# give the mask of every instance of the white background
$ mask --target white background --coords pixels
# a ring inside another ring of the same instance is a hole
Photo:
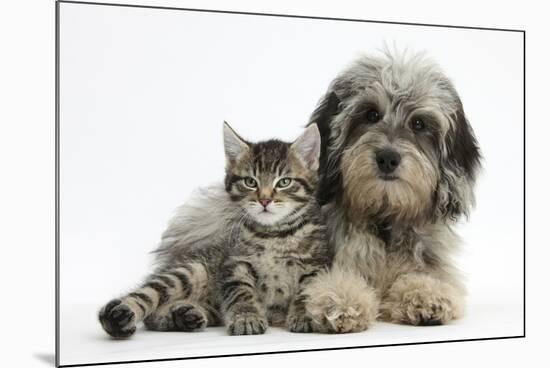
[[[355,346],[417,341],[512,336],[523,334],[523,189],[522,185],[523,95],[523,46],[521,33],[373,24],[364,23],[80,5],[62,3],[60,56],[61,246],[61,362],[65,364],[343,346]],[[478,205],[469,223],[459,227],[467,242],[459,263],[468,277],[469,300],[466,318],[452,326],[429,329],[384,325],[362,334],[344,337],[300,335],[271,330],[267,336],[234,339],[225,335],[222,328],[204,334],[138,334],[133,340],[116,345],[107,339],[96,320],[97,308],[137,284],[147,271],[151,258],[148,252],[155,248],[161,232],[176,206],[185,201],[193,189],[223,178],[222,120],[228,120],[239,133],[253,140],[278,136],[290,141],[298,135],[331,79],[360,52],[375,52],[386,43],[413,50],[426,50],[454,80],[484,153],[484,168],[478,190]]]
[[[3,99],[6,103],[2,110],[2,137],[9,137],[2,145],[2,167],[9,169],[2,184],[2,204],[7,203],[6,211],[2,213],[2,244],[6,244],[11,251],[8,256],[9,264],[2,269],[7,273],[7,300],[12,299],[14,303],[5,303],[11,316],[6,321],[4,336],[9,337],[11,342],[24,340],[26,347],[12,348],[7,358],[34,359],[27,361],[27,365],[48,359],[53,350],[53,255],[52,251],[53,239],[53,121],[53,60],[52,55],[53,7],[42,6],[46,9],[40,22],[31,12],[16,23],[3,22],[3,27],[12,27],[12,31],[4,30],[2,38],[19,33],[19,38],[9,39],[8,45],[12,51],[4,61],[2,80],[11,82]],[[545,197],[535,192],[536,188],[542,189],[544,180],[534,175],[538,160],[544,158],[544,132],[539,131],[538,120],[543,121],[544,95],[544,83],[548,78],[537,67],[547,64],[547,55],[528,54],[528,156],[530,160],[528,175],[528,271],[528,296],[528,339],[524,340],[362,350],[324,353],[224,359],[231,363],[248,366],[259,362],[266,363],[278,361],[308,364],[338,362],[344,357],[371,364],[382,361],[411,362],[422,359],[423,365],[437,364],[452,354],[457,357],[445,364],[453,366],[484,358],[471,353],[482,352],[493,361],[517,365],[528,355],[533,356],[543,321],[537,317],[538,312],[543,315],[546,295],[537,296],[536,291],[546,289],[542,283],[537,281],[545,261],[544,217]],[[395,6],[377,9],[375,18],[372,9],[342,3],[337,9],[299,5],[292,7],[280,2],[277,7],[265,5],[261,8],[236,4],[234,8],[249,10],[415,21],[528,28],[528,53],[536,50],[538,37],[542,36],[534,11],[529,15],[519,15],[521,9],[506,10],[499,8],[498,14],[492,14],[489,7],[481,10],[478,3],[474,13],[461,3],[460,8],[447,13],[429,12],[417,4],[410,8]],[[201,366],[223,363],[218,361],[185,362],[189,365]],[[488,275],[499,265],[494,263],[487,270]],[[188,6],[200,6],[191,2],[184,2]],[[213,8],[224,6],[210,2]],[[507,209],[507,202],[500,207],[503,211]],[[21,14],[26,9],[21,5]]]

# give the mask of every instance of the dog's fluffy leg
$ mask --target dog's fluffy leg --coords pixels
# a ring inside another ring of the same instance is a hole
[[[464,293],[458,288],[449,283],[440,280],[428,274],[420,273],[411,273],[400,276],[393,284],[385,295],[381,305],[381,318],[388,321],[416,325],[436,325],[445,324],[454,319],[462,317],[464,310]]]
[[[370,327],[378,315],[379,301],[376,291],[368,285],[365,279],[357,274],[335,267],[330,271],[318,275],[307,287],[304,292],[306,296],[306,310],[313,320],[314,328],[317,332],[330,333],[343,333],[363,331]]]

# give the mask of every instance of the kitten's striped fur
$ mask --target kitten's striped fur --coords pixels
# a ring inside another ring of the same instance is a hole
[[[158,250],[159,267],[140,288],[118,299],[114,299],[100,310],[99,319],[105,331],[114,337],[123,338],[134,334],[138,322],[143,321],[146,327],[153,330],[197,331],[207,326],[225,324],[230,335],[262,334],[269,324],[284,326],[295,332],[311,332],[314,327],[304,307],[303,287],[319,272],[329,267],[332,259],[327,243],[326,229],[316,197],[320,138],[316,125],[310,126],[302,136],[292,144],[274,140],[254,144],[244,141],[226,124],[224,128],[224,142],[227,162],[226,169],[225,192],[214,191],[205,194],[216,207],[190,209],[193,205],[186,206],[184,216],[176,217],[163,235],[163,243]],[[208,210],[216,212],[213,216],[222,220],[223,224],[217,224],[218,233],[205,229],[203,237],[195,228],[192,240],[181,225],[192,226],[197,217],[204,216]]]

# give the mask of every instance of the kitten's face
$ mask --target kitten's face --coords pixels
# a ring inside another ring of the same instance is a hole
[[[225,179],[226,189],[233,200],[239,202],[246,212],[249,219],[266,226],[275,225],[293,214],[297,213],[309,203],[314,200],[317,181],[317,174],[320,139],[317,129],[309,129],[295,142],[291,144],[275,140],[271,140],[254,144],[246,142],[239,137],[226,125],[224,129],[224,138],[227,162]]]

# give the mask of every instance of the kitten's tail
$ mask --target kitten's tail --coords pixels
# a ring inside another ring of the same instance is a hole
[[[195,249],[208,247],[221,242],[231,241],[232,228],[241,215],[241,211],[237,204],[230,199],[222,183],[198,189],[192,195],[192,199],[178,208],[175,215],[162,235],[160,246],[153,252],[157,254],[157,260],[170,260]]]

